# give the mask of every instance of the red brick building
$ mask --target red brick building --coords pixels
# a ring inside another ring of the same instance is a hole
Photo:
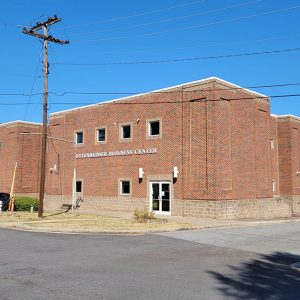
[[[284,115],[275,117],[277,120],[278,142],[278,153],[279,187],[279,193],[281,197],[291,200],[291,208],[293,213],[300,213],[300,118],[292,115]]]
[[[294,212],[300,212],[300,151],[299,141],[300,119],[292,116],[271,116],[269,97],[237,86],[217,78],[206,79],[147,93],[50,114],[49,134],[54,138],[49,145],[46,208],[56,208],[80,198],[80,210],[122,210],[131,211],[137,208],[147,208],[161,214],[184,215],[218,218],[246,218],[284,216],[289,216]]]
[[[18,194],[36,195],[38,190],[40,145],[40,134],[42,129],[41,124],[29,122],[17,121],[0,124],[0,192],[10,193],[12,182],[15,165],[17,164],[15,186],[15,193]]]
[[[252,218],[286,216],[300,212],[300,118],[291,115],[283,116],[271,115],[269,97],[214,77],[160,90],[50,114],[48,147],[45,209],[58,209],[64,204],[80,204],[80,210],[99,211],[103,210],[132,211],[136,208],[146,208],[161,214],[184,215],[212,218]],[[16,194],[38,194],[41,124],[17,121],[0,125],[0,192],[10,192],[14,163],[18,162],[16,181]]]

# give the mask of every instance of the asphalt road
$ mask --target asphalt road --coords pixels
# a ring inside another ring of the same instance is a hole
[[[300,248],[299,243],[300,223],[260,226],[244,228],[208,230],[137,236],[73,235],[34,233],[0,229],[0,300],[19,299],[25,300],[42,299],[244,299],[300,299],[300,271],[290,269],[289,265],[300,260]]]

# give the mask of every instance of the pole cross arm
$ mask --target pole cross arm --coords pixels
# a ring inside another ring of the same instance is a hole
[[[39,38],[44,39],[48,37],[46,36],[45,35],[34,32],[32,29],[26,30],[28,29],[23,29],[23,33],[26,34]]]
[[[38,22],[36,25],[31,28],[31,30],[39,30],[46,26],[49,26],[54,24],[62,20],[56,16],[53,17],[49,17],[47,21],[42,22]]]
[[[42,34],[37,33],[31,29],[23,29],[23,33],[29,35],[42,39],[48,40],[48,41],[60,44],[62,45],[71,43],[69,41],[65,41],[55,38],[52,36],[51,35],[47,36],[46,36]]]
[[[69,41],[65,41],[55,38],[50,35],[47,37],[46,38],[48,41],[60,44],[64,45],[62,44],[68,44],[71,42]]]

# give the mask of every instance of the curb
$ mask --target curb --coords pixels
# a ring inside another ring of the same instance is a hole
[[[12,230],[28,232],[41,233],[59,234],[78,235],[140,235],[151,234],[176,231],[190,230],[201,229],[199,228],[192,228],[184,227],[176,229],[168,230],[162,230],[134,231],[93,231],[68,230],[53,230],[45,228],[33,228],[29,226],[23,225],[6,226],[0,225],[0,229],[8,229]]]
[[[134,235],[155,234],[167,232],[184,231],[202,230],[209,229],[223,229],[227,228],[248,227],[277,224],[292,223],[300,223],[300,217],[295,219],[273,220],[268,220],[246,221],[239,221],[240,223],[236,224],[232,223],[226,224],[215,224],[201,225],[191,224],[191,227],[184,227],[175,229],[153,230],[143,230],[111,231],[100,231],[78,230],[55,230],[48,228],[40,228],[38,227],[34,228],[29,226],[23,225],[18,224],[10,226],[9,224],[0,224],[0,228],[16,230],[29,232],[46,233],[58,234],[97,235]]]

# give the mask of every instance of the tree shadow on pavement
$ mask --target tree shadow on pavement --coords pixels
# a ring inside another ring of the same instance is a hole
[[[231,299],[270,299],[275,300],[279,299],[300,300],[300,272],[291,268],[290,265],[300,261],[300,256],[293,255],[288,253],[278,252],[267,255],[261,255],[256,259],[243,263],[239,266],[229,266],[230,270],[229,274],[223,274],[213,271],[207,271],[220,283],[218,288],[221,293]]]

